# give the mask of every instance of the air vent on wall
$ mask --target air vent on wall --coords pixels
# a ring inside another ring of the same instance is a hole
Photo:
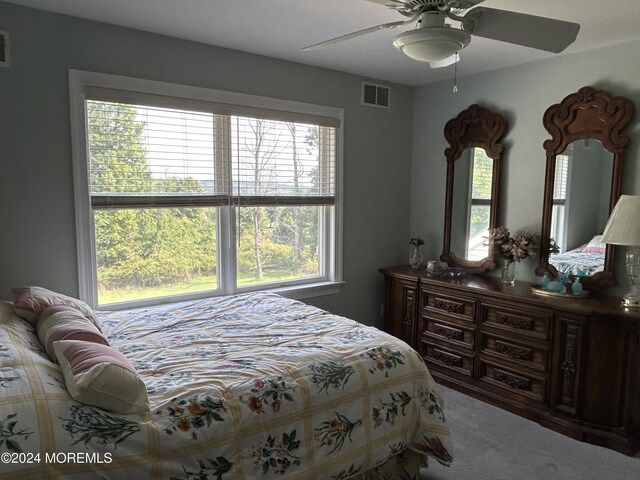
[[[362,82],[361,103],[363,105],[381,108],[390,108],[390,88],[386,86],[366,82]]]
[[[0,30],[0,67],[7,67],[10,65],[9,58],[9,37],[8,32]]]

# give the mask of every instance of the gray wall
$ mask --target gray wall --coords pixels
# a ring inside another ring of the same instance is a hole
[[[0,298],[9,299],[12,286],[39,285],[71,295],[78,295],[67,70],[77,69],[122,75],[338,107],[345,110],[344,181],[344,279],[347,283],[340,294],[312,299],[308,302],[370,324],[379,324],[383,282],[377,270],[381,266],[406,263],[408,255],[412,108],[413,88],[392,84],[392,110],[359,106],[361,77],[335,72],[44,12],[0,2],[0,29],[8,31],[11,39],[11,68],[0,68],[0,217],[3,223],[0,232]]]
[[[413,234],[426,236],[425,259],[439,257],[442,244],[446,167],[443,153],[447,146],[443,133],[445,123],[471,104],[478,103],[505,115],[509,126],[504,141],[505,150],[502,174],[499,225],[504,224],[512,230],[526,229],[539,233],[541,222],[545,166],[545,152],[541,144],[549,137],[542,123],[544,111],[581,87],[588,85],[607,90],[614,94],[629,97],[640,110],[640,63],[636,61],[640,47],[640,40],[591,51],[561,56],[542,61],[458,79],[458,93],[452,93],[452,80],[417,88],[414,96],[413,149],[410,229]],[[640,194],[639,113],[626,132],[632,137],[625,157],[622,194]],[[616,270],[619,286],[608,293],[619,294],[628,284],[624,271],[624,247],[617,247]],[[535,258],[525,260],[516,266],[516,279],[536,281],[534,270],[537,262]],[[458,68],[458,73],[464,74],[464,54]]]

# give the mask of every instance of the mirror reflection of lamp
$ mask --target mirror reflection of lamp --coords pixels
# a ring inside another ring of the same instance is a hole
[[[630,291],[624,295],[622,303],[625,308],[640,309],[640,195],[621,195],[609,218],[603,234],[603,242],[609,244],[631,246],[626,255],[626,268],[630,283]]]

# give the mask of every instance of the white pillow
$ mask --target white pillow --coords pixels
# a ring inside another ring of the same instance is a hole
[[[145,384],[138,375],[135,369],[122,353],[109,346],[96,343],[77,340],[62,340],[54,342],[53,346],[58,362],[61,366],[68,392],[73,398],[79,402],[119,413],[134,413],[146,411],[150,409],[148,396]]]
[[[50,359],[55,362],[57,361],[53,345],[56,341],[65,340],[80,340],[109,345],[107,337],[87,318],[79,311],[76,308],[65,305],[55,305],[45,309],[42,313],[37,321],[36,330],[38,337]]]

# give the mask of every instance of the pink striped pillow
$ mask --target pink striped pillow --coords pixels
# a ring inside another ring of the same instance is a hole
[[[150,406],[145,384],[138,375],[135,369],[123,354],[109,346],[90,342],[71,340],[63,340],[54,342],[54,349],[63,373],[68,392],[76,401],[108,410],[121,413],[136,413],[150,410]]]
[[[71,297],[40,287],[33,286],[31,287],[17,287],[12,289],[12,293],[14,301],[14,309],[17,314],[35,327],[38,319],[45,309],[50,306],[57,305],[66,305],[74,307],[95,324],[97,328],[101,330],[99,322],[90,306],[78,299]]]
[[[65,305],[54,305],[45,309],[40,316],[36,324],[36,329],[38,337],[44,347],[47,354],[52,361],[57,361],[53,345],[55,341],[64,340],[80,340],[102,344],[108,346],[109,342],[106,336],[88,319],[79,311],[73,307]]]
[[[602,254],[606,253],[606,244],[602,242],[602,235],[596,235],[591,239],[587,245],[583,248],[582,253],[597,253]]]

